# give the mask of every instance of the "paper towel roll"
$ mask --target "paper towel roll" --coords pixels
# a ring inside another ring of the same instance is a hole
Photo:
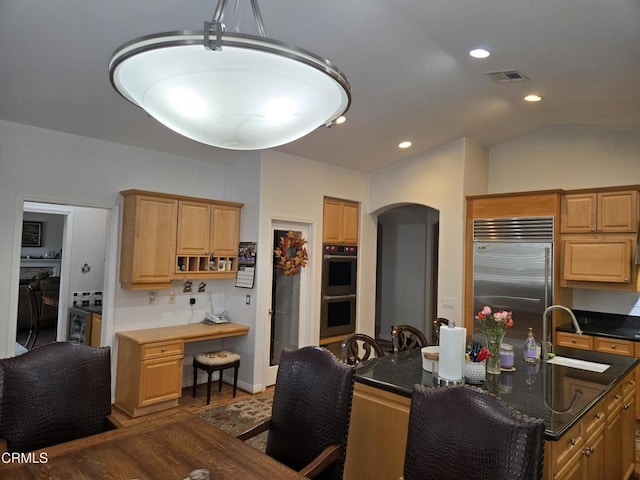
[[[454,381],[461,380],[463,376],[466,335],[466,328],[460,327],[441,327],[440,332],[439,367],[438,376],[443,379]]]

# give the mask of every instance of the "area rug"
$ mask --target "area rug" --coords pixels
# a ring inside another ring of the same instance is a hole
[[[224,406],[218,407],[200,413],[197,415],[211,424],[234,436],[247,430],[271,415],[271,411],[273,398],[273,391],[260,394],[234,402]],[[247,444],[259,450],[264,451],[266,446],[267,431],[246,441]]]
[[[273,390],[269,392],[260,394],[234,402],[224,406],[218,407],[198,413],[198,416],[202,418],[211,424],[234,436],[250,428],[271,415],[271,411],[273,398]],[[636,471],[630,480],[640,480],[640,420],[636,424]],[[267,431],[251,439],[247,440],[247,444],[259,450],[264,451],[266,446]]]

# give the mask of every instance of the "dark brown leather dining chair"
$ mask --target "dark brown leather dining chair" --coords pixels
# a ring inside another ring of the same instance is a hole
[[[439,333],[441,327],[449,325],[449,319],[439,317],[434,320],[432,326],[432,342],[435,346],[439,344]]]
[[[416,385],[412,394],[404,468],[404,480],[420,480],[427,479],[450,480],[470,479],[479,480],[538,480],[542,477],[544,440],[544,421],[523,415],[486,390],[466,385],[437,388],[432,388]]]
[[[408,350],[425,347],[430,345],[424,334],[418,329],[410,325],[393,325],[391,330],[393,349],[393,353],[397,353]]]
[[[0,360],[0,437],[5,440],[7,452],[27,452],[98,433],[114,428],[108,418],[111,412],[111,382],[110,347],[96,348],[73,342],[54,342],[37,347],[19,356]]]
[[[297,350],[286,350],[282,353],[276,379],[271,417],[238,436],[242,441],[268,430],[266,453],[273,458],[308,477],[326,480],[341,480],[343,475],[354,382],[354,367],[341,362],[330,352],[320,347],[304,347]]]
[[[372,357],[380,357],[384,356],[384,352],[382,348],[374,338],[365,334],[355,333],[346,337],[341,344],[341,353],[342,361],[353,366]]]

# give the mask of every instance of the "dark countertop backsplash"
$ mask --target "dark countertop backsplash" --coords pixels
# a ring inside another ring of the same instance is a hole
[[[578,310],[573,310],[579,325],[584,334],[635,341],[640,341],[640,316],[625,315]],[[557,327],[557,331],[570,332],[575,331],[572,325],[569,323]]]

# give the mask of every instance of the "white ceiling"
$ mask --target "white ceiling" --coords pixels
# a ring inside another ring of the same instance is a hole
[[[277,149],[285,152],[369,173],[461,137],[470,137],[490,147],[547,126],[558,125],[640,128],[640,0],[452,0],[262,0],[260,6],[268,36],[309,50],[332,61],[345,72],[351,83],[353,100],[346,124],[329,129],[322,127],[306,137]],[[108,0],[0,0],[0,119],[190,157],[220,161],[244,154],[202,145],[171,132],[117,94],[109,82],[108,63],[112,53],[122,44],[143,35],[176,30],[198,30],[214,15],[215,0]],[[530,79],[525,82],[497,84],[485,76],[486,71],[517,69]],[[467,51],[481,45],[493,53],[485,60],[472,59]],[[239,28],[242,33],[255,33],[254,21],[246,13]],[[529,105],[521,99],[532,91],[544,96],[542,102]],[[397,144],[406,138],[414,142],[412,149],[398,150]]]

